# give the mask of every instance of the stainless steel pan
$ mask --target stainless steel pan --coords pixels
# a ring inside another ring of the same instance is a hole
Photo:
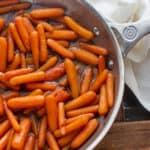
[[[100,123],[99,127],[95,133],[80,149],[85,150],[85,149],[90,150],[94,149],[103,138],[106,134],[112,125],[116,117],[121,104],[124,88],[124,66],[123,57],[127,55],[128,51],[134,46],[137,41],[147,34],[150,33],[150,18],[142,22],[138,22],[130,24],[118,25],[120,24],[113,24],[106,22],[104,18],[93,9],[88,3],[83,0],[27,0],[30,2],[41,5],[41,6],[52,7],[62,7],[66,9],[66,14],[71,16],[80,23],[87,28],[92,30],[96,30],[97,35],[95,39],[94,40],[96,44],[106,47],[109,51],[110,59],[113,60],[114,64],[113,72],[115,76],[115,102],[114,106],[109,113],[106,118],[100,117],[99,119]],[[122,48],[119,47],[118,41],[115,34],[114,35],[114,30],[118,32],[118,34],[120,37],[122,45]]]

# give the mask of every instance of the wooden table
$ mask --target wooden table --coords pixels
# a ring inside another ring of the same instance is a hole
[[[150,113],[145,111],[139,103],[138,103],[136,98],[127,86],[125,88],[125,92],[122,105],[120,109],[120,111],[116,120],[108,134],[106,136],[101,143],[97,146],[96,150],[150,150]]]

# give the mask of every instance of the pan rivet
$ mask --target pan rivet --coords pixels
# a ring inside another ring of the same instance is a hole
[[[114,65],[114,61],[111,59],[109,59],[108,62],[108,67],[111,71],[113,69]]]
[[[93,31],[96,36],[99,36],[100,35],[100,31],[96,26],[95,28],[94,26]]]

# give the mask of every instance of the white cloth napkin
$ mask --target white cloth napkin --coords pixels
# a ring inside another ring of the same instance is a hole
[[[150,35],[149,35],[140,40],[136,45],[129,53],[126,59],[125,60],[125,80],[127,84],[132,90],[138,99],[141,104],[149,111],[150,111],[150,58]],[[91,5],[95,7],[95,9],[99,12],[105,17],[113,22],[121,23],[132,22],[145,19],[145,18],[150,16],[150,0],[87,0]]]

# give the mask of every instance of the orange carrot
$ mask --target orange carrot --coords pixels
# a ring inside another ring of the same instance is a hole
[[[44,146],[45,144],[46,135],[47,123],[47,118],[44,116],[41,121],[41,123],[39,131],[39,135],[38,138],[39,136],[38,141],[38,146],[41,150]]]
[[[57,41],[50,39],[49,40],[48,38],[47,43],[50,48],[52,48],[53,52],[54,51],[63,57],[73,59],[74,58],[74,54],[70,51],[68,50],[57,42]]]
[[[21,62],[21,68],[26,68],[26,63],[25,54],[23,53],[22,52],[20,56]]]
[[[14,97],[17,97],[21,94],[19,92],[15,91],[9,91],[11,92],[7,92],[2,95],[3,99],[6,100],[7,100]]]
[[[0,96],[0,115],[1,117],[4,113],[3,98],[1,94]]]
[[[36,89],[34,90],[29,94],[30,96],[39,95],[43,95],[43,91],[40,89]]]
[[[80,130],[82,131],[75,137],[71,143],[71,148],[75,149],[79,147],[91,136],[98,126],[98,121],[95,119],[93,119],[89,121],[87,125],[82,129],[84,130]]]
[[[23,18],[19,16],[18,15],[15,19],[15,24],[20,36],[22,41],[23,41],[23,43],[27,50],[31,49],[30,48],[29,35],[27,30],[23,22]]]
[[[54,31],[57,30],[62,30],[66,29],[66,25],[64,24],[55,24],[57,25],[53,25]],[[70,29],[70,31],[71,31],[71,30]]]
[[[31,128],[33,132],[35,135],[36,136],[38,136],[38,128],[39,124],[37,123],[39,123],[36,116],[32,113],[30,113],[30,114]]]
[[[90,92],[87,92],[84,94],[76,98],[71,101],[70,101],[66,104],[65,105],[65,110],[68,110],[66,111],[70,110],[80,108],[87,105],[96,98],[96,93],[92,91],[88,91]]]
[[[40,109],[36,112],[39,117],[40,115],[40,117],[46,114],[46,112],[45,108],[42,108]]]
[[[7,106],[6,102],[4,100],[4,106],[5,112],[13,128],[16,132],[19,132],[20,130],[21,129],[19,124],[16,118],[16,117],[13,113]]]
[[[78,80],[77,72],[74,64],[71,60],[67,59],[66,58],[65,62],[64,62],[67,75],[67,78],[69,83],[73,98],[74,98],[78,97],[79,93]]]
[[[13,137],[12,144],[12,148],[17,149],[23,149],[24,147],[25,142],[27,138],[31,125],[31,123],[29,119],[26,118],[22,119],[22,120],[20,124],[21,128],[21,131],[19,133],[15,133]]]
[[[80,88],[80,94],[83,94],[89,90],[91,81],[92,79],[92,68],[86,68],[83,74],[83,77],[81,81]]]
[[[52,32],[54,29],[54,27],[50,24],[44,21],[41,22],[41,23],[46,31],[48,32]]]
[[[40,68],[39,67],[40,52],[39,45],[39,37],[38,32],[34,31],[30,34],[30,40],[32,53],[34,64],[36,69]]]
[[[6,6],[19,3],[21,1],[19,0],[5,0],[0,2],[0,7]]]
[[[0,125],[0,138],[10,129],[11,125],[9,120],[7,120],[3,121]]]
[[[63,150],[70,150],[70,144],[66,145],[66,146],[61,149]]]
[[[26,49],[20,37],[15,25],[13,24],[15,23],[10,23],[9,26],[9,30],[10,28],[11,33],[16,44],[21,52],[26,52]]]
[[[50,95],[46,96],[45,100],[45,104],[47,115],[48,125],[50,129],[52,132],[56,130],[58,127],[58,113],[57,100],[54,96]]]
[[[48,32],[46,33],[46,37],[49,38],[56,40],[73,40],[77,39],[78,36],[77,35],[74,31],[70,30],[65,30],[67,29],[59,30],[61,29],[57,30],[59,29],[55,30],[52,32]]]
[[[60,150],[56,140],[52,133],[51,133],[48,131],[47,130],[46,137],[48,145],[50,148],[51,149],[56,150]]]
[[[98,107],[100,106],[96,105],[92,105],[94,106],[90,106],[82,108],[69,111],[66,113],[67,117],[72,117],[84,114],[91,113],[95,113],[95,115],[98,111]]]
[[[72,47],[71,49],[75,56],[77,60],[81,61],[87,64],[96,65],[98,64],[98,57],[95,55],[89,52],[82,49],[76,48],[77,47]]]
[[[94,81],[92,85],[91,90],[95,91],[99,91],[98,90],[101,86],[106,80],[107,78],[108,70],[106,69],[101,73],[99,73],[99,74],[95,80]]]
[[[99,46],[93,45],[86,43],[82,43],[81,41],[80,46],[80,47],[93,53],[100,55],[107,55],[108,53],[107,49],[103,48]]]
[[[108,105],[110,109],[113,105],[114,103],[114,78],[112,73],[108,73],[107,80],[106,81],[106,85],[107,95]]]
[[[52,67],[56,64],[58,59],[56,58],[58,57],[53,56],[55,57],[51,57],[45,62],[46,63],[42,65],[39,69],[39,71],[46,71]]]
[[[98,65],[98,69],[99,73],[104,72],[102,71],[106,68],[105,57],[101,55],[99,57]]]
[[[95,105],[99,104],[100,97],[101,96],[97,95],[94,101],[91,102],[90,105]]]
[[[47,8],[45,9],[36,9],[31,11],[30,13],[32,17],[38,19],[53,18],[61,16],[64,14],[64,9],[60,8]]]
[[[5,72],[6,71],[7,61],[7,42],[6,38],[2,37],[0,37],[0,72]]]
[[[5,24],[5,19],[1,18],[0,19],[0,32],[2,30]]]
[[[69,48],[70,44],[68,41],[62,40],[61,40],[56,41],[64,47],[67,48]]]
[[[32,82],[43,81],[45,79],[45,75],[44,72],[40,71],[41,72],[36,72],[30,73],[23,75],[17,76],[10,79],[10,84],[12,85],[16,85]]]
[[[9,138],[7,144],[6,150],[11,150],[11,145],[14,133],[14,130],[12,128],[10,131]]]
[[[33,65],[33,57],[26,57],[26,64],[29,65]]]
[[[36,95],[38,96],[28,96],[20,97],[12,98],[8,100],[8,107],[13,108],[11,109],[26,108],[41,107],[44,105],[45,101],[44,96],[40,95]]]
[[[48,53],[46,39],[44,29],[44,28],[42,24],[38,24],[37,27],[38,34],[39,36],[40,50],[40,62],[43,63],[47,60],[48,56]]]
[[[66,24],[73,30],[77,33],[82,37],[89,40],[93,38],[94,36],[94,34],[90,31],[86,29],[80,25],[74,20],[70,17],[69,16],[65,16],[64,19],[65,24]]]
[[[68,81],[66,76],[60,80],[59,83],[61,86],[66,87],[68,85]]]
[[[35,141],[35,137],[34,134],[29,134],[29,135],[26,141],[24,148],[24,150],[33,150],[34,148]]]

